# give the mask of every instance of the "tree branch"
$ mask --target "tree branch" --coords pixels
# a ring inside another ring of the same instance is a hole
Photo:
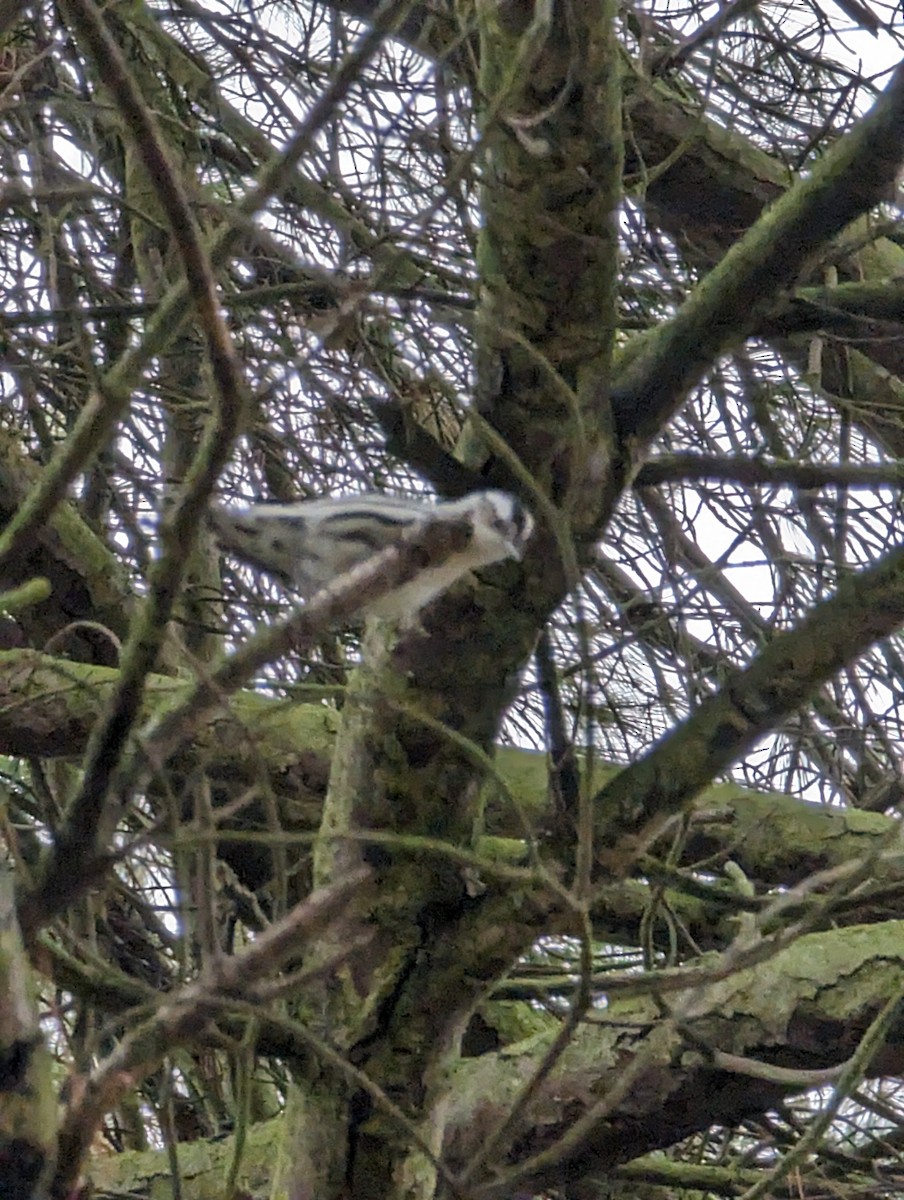
[[[875,565],[842,581],[834,597],[814,607],[794,630],[778,635],[751,665],[728,680],[722,688],[638,762],[623,771],[596,795],[596,803],[614,837],[626,830],[640,831],[651,821],[659,828],[665,819],[681,811],[708,783],[799,707],[823,683],[880,639],[888,636],[904,623],[904,548],[899,548]],[[652,830],[637,834],[641,843]]]
[[[686,394],[718,356],[753,332],[782,289],[791,286],[819,249],[855,219],[883,199],[904,156],[904,69],[901,65],[873,110],[829,151],[808,176],[789,189],[731,249],[697,288],[672,320],[629,346],[612,388],[613,412],[621,438],[646,445],[679,406]]]

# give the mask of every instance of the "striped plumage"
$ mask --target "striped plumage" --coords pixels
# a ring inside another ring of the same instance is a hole
[[[244,509],[212,509],[210,521],[221,543],[240,557],[279,577],[307,598],[386,548],[397,544],[408,532],[438,521],[468,522],[471,534],[467,547],[419,574],[371,606],[377,615],[399,618],[417,611],[466,572],[511,557],[520,558],[533,527],[533,520],[518,499],[500,491],[475,492],[460,500],[435,504],[374,494],[309,501],[286,505],[263,504]]]

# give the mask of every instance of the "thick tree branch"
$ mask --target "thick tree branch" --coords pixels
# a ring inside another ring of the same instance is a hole
[[[731,1125],[774,1107],[783,1096],[801,1090],[800,1078],[741,1065],[736,1057],[777,1063],[787,1069],[826,1070],[849,1060],[890,993],[901,986],[900,959],[904,925],[890,921],[877,930],[856,928],[805,937],[770,960],[716,983],[708,983],[704,966],[699,986],[669,999],[669,1012],[678,1017],[671,1029],[656,999],[613,1001],[579,1032],[512,1139],[508,1171],[494,1174],[475,1194],[489,1198],[511,1195],[516,1185],[532,1193],[596,1175],[605,1178],[615,1165],[677,1142],[711,1123]],[[503,1118],[539,1052],[534,1038],[520,1056],[514,1048],[462,1062],[449,1095],[452,1110],[447,1146],[449,1163],[467,1165],[488,1132]],[[872,1074],[897,1074],[903,1063],[900,1019],[883,1054],[870,1068]],[[629,1072],[633,1078],[626,1094],[618,1095],[619,1083]],[[731,1070],[720,1070],[717,1064],[734,1064]],[[619,1097],[607,1106],[606,1096]]]
[[[734,483],[745,486],[787,486],[797,489],[818,489],[828,487],[875,490],[881,487],[900,488],[904,483],[904,466],[894,463],[873,466],[847,463],[825,464],[806,462],[772,462],[759,459],[721,458],[688,452],[659,456],[648,460],[638,473],[634,483],[639,487],[691,480],[710,480]]]
[[[730,783],[707,789],[695,803],[682,854],[673,876],[660,881],[670,889],[665,897],[699,946],[716,947],[730,941],[736,904],[726,906],[718,886],[708,885],[691,894],[692,874],[681,884],[677,869],[731,857],[761,889],[797,884],[808,876],[871,856],[873,888],[844,905],[845,919],[882,919],[893,909],[904,879],[904,861],[887,854],[876,857],[896,828],[894,821],[882,815],[817,807],[789,796],[754,793]],[[175,793],[202,764],[221,811],[263,782],[278,812],[280,842],[304,847],[318,828],[336,728],[336,715],[318,705],[287,705],[243,692],[195,726],[190,750],[167,762],[164,786]],[[76,756],[84,751],[88,735],[118,677],[114,670],[71,663],[24,651],[0,653],[0,752],[21,757]],[[525,817],[538,830],[554,822],[545,755],[505,748],[497,751],[496,764],[505,790],[487,789],[486,829],[492,840],[476,854],[503,853],[518,860]],[[246,805],[240,815],[252,839],[245,847],[231,820],[218,823],[224,835],[217,851],[250,890],[267,885],[270,861],[259,841],[267,819],[256,803]],[[602,887],[593,909],[593,923],[601,940],[637,945],[639,924],[651,898],[648,887]],[[191,690],[190,682],[151,676],[143,719],[156,723],[154,715],[180,710]],[[303,896],[308,874],[299,872],[289,901]],[[597,813],[598,837],[606,833],[606,812]],[[417,854],[417,838],[411,840],[411,854]]]
[[[634,765],[625,769],[597,794],[596,801],[614,837],[678,813],[709,783],[801,705],[823,683],[880,639],[891,635],[904,621],[904,549],[898,549],[874,566],[843,581],[834,597],[816,606],[794,630],[778,635],[751,665],[728,680],[718,692]]]
[[[881,99],[857,127],[837,142],[806,178],[795,185],[738,241],[700,285],[671,321],[629,346],[624,363],[615,375],[612,391],[613,411],[621,438],[647,444],[676,409],[691,388],[719,355],[745,338],[769,310],[781,290],[792,285],[816,253],[851,222],[881,201],[894,179],[904,154],[904,65],[897,70]]]
[[[898,337],[904,317],[904,287],[899,279],[892,278],[879,282],[863,281],[838,283],[835,287],[800,288],[790,297],[781,300],[762,321],[756,331],[760,337],[779,337],[801,332],[827,331],[842,336],[863,337],[866,330],[874,329],[874,322],[885,322],[887,337]]]

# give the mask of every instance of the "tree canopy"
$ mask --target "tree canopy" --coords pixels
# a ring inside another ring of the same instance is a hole
[[[57,6],[0,4],[0,391],[0,752],[3,756],[0,899],[0,1198],[149,1195],[164,1176],[173,1195],[351,1200],[738,1196],[892,1196],[901,1193],[904,940],[900,835],[904,595],[904,260],[897,175],[904,164],[904,31],[898,11],[875,0],[709,5],[399,0],[234,4],[61,0]],[[536,523],[525,554],[465,577],[404,625],[360,621],[360,606],[449,549],[431,525],[304,604],[290,587],[223,550],[204,517],[211,506],[383,492],[425,505],[489,488],[519,496]]]

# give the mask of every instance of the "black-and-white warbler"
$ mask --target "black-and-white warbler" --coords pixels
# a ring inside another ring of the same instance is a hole
[[[502,491],[488,490],[470,494],[460,500],[435,504],[371,494],[310,501],[287,505],[264,504],[242,509],[212,508],[209,519],[220,542],[238,556],[277,576],[307,599],[330,585],[337,579],[387,549],[412,540],[438,522],[465,528],[467,536],[464,548],[427,567],[364,609],[370,614],[397,619],[408,619],[465,573],[510,558],[520,559],[533,528],[533,519],[518,499]]]

